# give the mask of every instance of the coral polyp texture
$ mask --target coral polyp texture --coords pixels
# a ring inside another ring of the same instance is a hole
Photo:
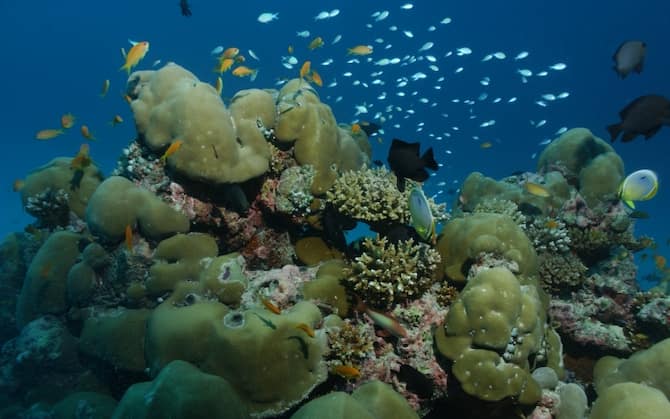
[[[92,162],[60,157],[31,172],[20,186],[21,204],[36,221],[0,244],[0,402],[1,417],[86,417],[365,418],[469,417],[582,418],[592,402],[592,418],[667,406],[669,311],[667,276],[651,291],[641,291],[636,282],[635,253],[653,251],[653,240],[635,237],[635,218],[616,196],[624,172],[623,162],[613,148],[584,128],[569,130],[550,143],[540,156],[536,173],[522,172],[498,180],[474,171],[463,182],[449,214],[440,194],[416,201],[417,192],[432,186],[413,180],[423,178],[422,168],[406,178],[407,188],[400,192],[395,172],[371,165],[373,123],[338,123],[327,96],[320,97],[314,71],[286,81],[280,89],[247,89],[224,95],[174,62],[154,70],[131,73],[126,91],[138,133],[120,153],[115,170],[106,178]],[[363,237],[351,241],[346,233],[359,225]],[[443,185],[452,180],[438,171],[435,179]],[[586,397],[594,387],[599,395],[595,403]],[[417,234],[431,229],[434,221],[437,234]]]

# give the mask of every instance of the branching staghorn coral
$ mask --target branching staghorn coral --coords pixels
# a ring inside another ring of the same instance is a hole
[[[393,244],[388,242],[386,238],[378,238],[374,240],[367,237],[363,243],[364,252],[353,261],[343,281],[344,286],[358,295],[367,303],[378,308],[388,308],[392,305],[411,299],[419,298],[433,283],[440,260],[440,253],[423,243],[416,243],[411,239]]]

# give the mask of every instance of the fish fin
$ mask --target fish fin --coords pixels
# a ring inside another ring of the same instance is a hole
[[[653,136],[658,133],[658,132],[661,128],[662,125],[659,125],[651,129],[644,134],[645,140],[647,140]]]
[[[405,188],[405,178],[399,175],[396,175],[397,179],[397,185],[398,189],[400,192],[404,192]]]
[[[432,147],[425,152],[421,158],[424,163],[425,166],[433,170],[438,170],[438,165],[434,158],[433,151]]]
[[[635,205],[633,201],[629,200],[623,202],[630,208],[633,209],[635,209]]]
[[[625,79],[627,75],[626,73],[619,70],[615,64],[612,68],[617,74],[620,79]]]
[[[633,140],[638,134],[639,133],[633,132],[624,132],[624,134],[622,137],[622,141],[624,142],[628,142]]]
[[[121,49],[121,53],[124,59],[128,58],[127,57],[127,53],[125,49],[125,48],[122,47]]]
[[[134,46],[139,42],[135,41],[134,41],[130,39],[128,39],[128,42],[133,46]]]
[[[639,74],[642,72],[644,65],[644,61],[640,61],[634,68],[634,71]]]
[[[607,126],[607,130],[610,134],[611,138],[611,142],[614,142],[621,132],[623,127],[622,128],[622,124],[618,123],[619,124],[614,124]]]
[[[250,81],[254,82],[258,74],[259,70],[257,68],[250,76]]]

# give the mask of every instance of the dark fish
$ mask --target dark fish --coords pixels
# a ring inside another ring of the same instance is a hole
[[[180,3],[181,13],[183,16],[190,17],[192,14],[190,7],[187,0],[180,0]]]
[[[402,192],[405,188],[405,179],[408,178],[419,182],[423,182],[428,179],[429,175],[426,169],[437,170],[438,165],[433,156],[433,151],[431,147],[421,156],[419,155],[420,147],[420,143],[410,143],[397,139],[393,139],[388,156],[388,160],[391,170],[396,174],[398,189]]]
[[[381,126],[373,122],[360,121],[359,124],[360,128],[365,132],[368,137],[378,132],[381,128]]]
[[[663,96],[655,95],[645,95],[636,99],[626,106],[619,114],[621,119],[620,123],[609,125],[607,129],[611,136],[611,141],[614,142],[619,135],[623,132],[622,142],[627,142],[632,140],[639,135],[644,135],[645,139],[649,139],[657,133],[663,125],[670,125],[670,101]]]
[[[383,166],[385,164],[380,160],[375,160],[373,161],[374,165],[375,165],[379,167]]]
[[[649,214],[643,211],[637,210],[633,211],[629,214],[630,219],[631,218],[638,219],[647,219],[649,218]]]
[[[401,364],[398,374],[398,379],[406,383],[406,389],[423,399],[427,399],[432,396],[434,389],[433,381],[416,369],[406,364]]]
[[[70,189],[74,191],[76,191],[80,186],[84,175],[84,171],[80,169],[76,169],[78,170],[75,170],[73,175],[70,181]]]
[[[646,42],[632,40],[623,42],[617,49],[613,56],[614,64],[613,69],[622,79],[624,78],[633,71],[639,74],[643,69],[645,54],[646,56]]]

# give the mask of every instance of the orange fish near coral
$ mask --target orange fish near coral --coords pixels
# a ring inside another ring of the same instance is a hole
[[[663,271],[666,267],[667,261],[665,257],[661,255],[655,255],[654,258],[654,262],[656,267],[659,271]]]
[[[255,80],[258,73],[258,69],[251,69],[245,66],[239,66],[233,70],[232,74],[237,77],[245,77],[249,76],[251,81]]]
[[[322,47],[324,44],[322,37],[317,37],[311,41],[308,46],[309,49],[312,50]]]
[[[342,377],[346,379],[355,379],[360,377],[360,371],[356,367],[349,365],[339,365],[332,368],[331,372]]]
[[[161,163],[165,163],[168,157],[169,157],[179,150],[183,143],[183,141],[181,140],[174,140],[170,145],[163,155],[161,156],[160,161]]]
[[[64,129],[68,129],[72,127],[74,124],[75,119],[76,119],[74,115],[70,113],[66,113],[68,114],[64,114],[61,118],[61,125]]]
[[[114,126],[119,124],[123,122],[123,120],[121,116],[119,115],[115,115],[110,122],[111,125]]]
[[[302,79],[306,78],[309,74],[311,69],[311,61],[307,60],[308,61],[305,61],[301,67],[300,72],[299,74],[301,79]]]
[[[366,45],[358,45],[351,48],[349,48],[347,54],[350,55],[360,55],[358,56],[368,55],[372,53],[374,49],[370,46]]]
[[[235,62],[233,58],[224,58],[219,61],[219,62],[218,66],[214,69],[214,72],[221,74],[228,71],[232,66]]]
[[[124,235],[124,239],[126,247],[128,251],[131,251],[133,247],[133,233],[132,228],[128,223],[125,228]]]
[[[145,56],[149,50],[149,42],[145,41],[137,42],[130,40],[129,41],[132,45],[131,49],[129,50],[127,54],[123,54],[126,61],[120,70],[126,70],[129,75],[133,67],[137,66],[137,65]],[[125,52],[123,49],[121,53]]]
[[[323,82],[319,73],[314,70],[312,70],[311,73],[310,78],[313,83],[320,87],[322,87],[323,86]]]
[[[70,167],[75,170],[82,170],[89,166],[92,161],[89,155],[89,144],[82,144],[78,153],[75,157],[71,160]]]
[[[269,300],[267,298],[261,297],[261,301],[265,308],[273,313],[278,315],[281,314],[281,309]]]
[[[351,132],[354,134],[359,134],[357,133],[361,132],[361,127],[358,123],[354,123],[351,127]]]
[[[80,131],[83,137],[89,140],[96,140],[95,136],[91,133],[87,125],[82,125],[80,129]]]
[[[313,329],[308,325],[304,323],[298,323],[300,324],[296,325],[296,328],[301,330],[305,332],[309,337],[315,337],[315,333]]]
[[[49,140],[54,138],[63,134],[65,132],[61,129],[46,129],[38,132],[36,134],[35,138],[39,140]]]
[[[223,53],[221,57],[224,58],[235,58],[239,53],[239,48],[233,47],[229,47],[231,48],[227,48]]]
[[[25,185],[25,184],[24,180],[20,179],[16,179],[13,183],[13,191],[16,192],[20,192],[23,188]]]

